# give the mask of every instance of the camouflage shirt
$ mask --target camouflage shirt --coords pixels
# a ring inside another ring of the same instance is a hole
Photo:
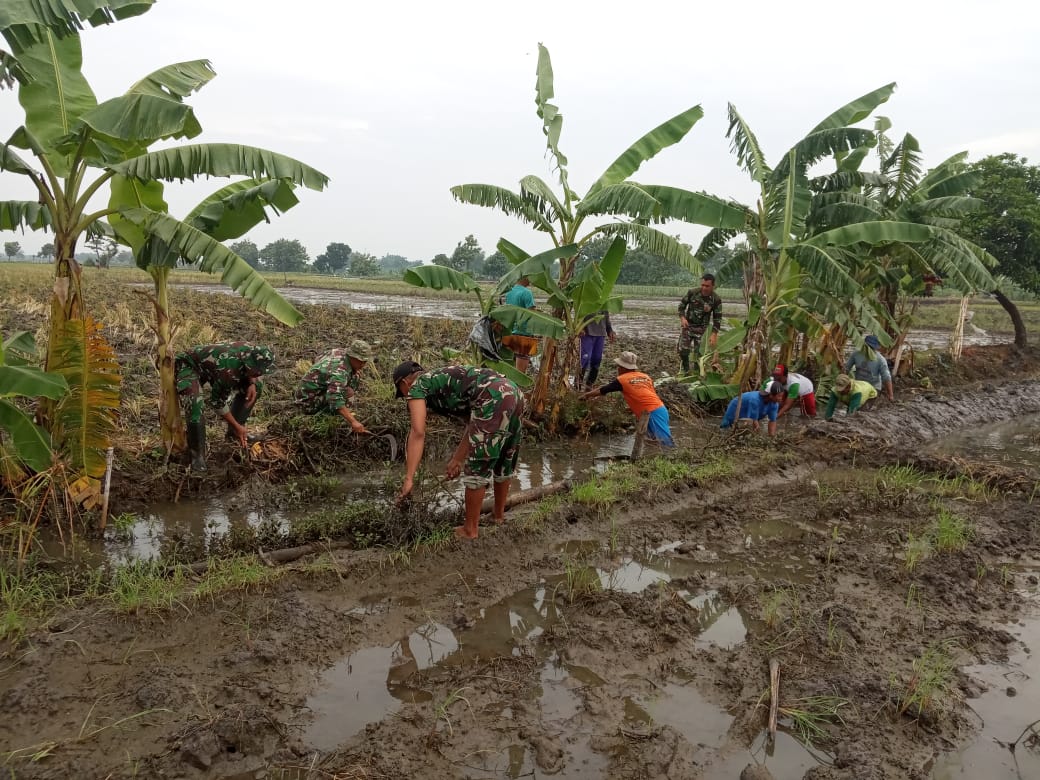
[[[336,411],[345,406],[352,400],[359,389],[360,381],[360,374],[354,372],[345,348],[336,348],[321,356],[302,379],[297,390],[297,396],[299,400],[315,398],[323,396],[329,410]]]
[[[722,300],[714,291],[710,296],[703,296],[698,288],[691,288],[682,299],[678,307],[678,313],[687,320],[691,329],[703,333],[711,322],[713,332],[721,331],[722,317]]]
[[[469,366],[448,366],[443,368],[430,370],[419,375],[407,395],[407,399],[425,399],[429,410],[447,416],[468,419],[474,406],[489,400],[495,400],[496,394],[502,395],[495,386],[504,381],[504,376],[488,368]]]
[[[208,383],[212,386],[238,387],[248,383],[248,379],[262,376],[273,366],[274,358],[272,351],[266,347],[256,346],[242,342],[227,343],[197,346],[176,356],[177,366],[190,366],[201,383]]]

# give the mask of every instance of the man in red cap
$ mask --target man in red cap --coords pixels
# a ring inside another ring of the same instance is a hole
[[[786,395],[777,416],[783,416],[798,400],[803,416],[816,417],[816,402],[813,382],[803,375],[788,371],[785,364],[778,364],[765,384],[767,386],[773,382],[778,382],[784,386]]]

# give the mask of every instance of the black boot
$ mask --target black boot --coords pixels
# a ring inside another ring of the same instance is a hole
[[[585,385],[590,389],[594,388],[597,379],[600,366],[598,365],[590,365]]]
[[[195,473],[203,473],[207,471],[206,458],[206,429],[204,420],[194,423],[189,422],[187,425],[187,438],[190,456],[191,456],[191,471]]]
[[[690,350],[680,350],[681,369],[683,375],[689,375],[690,371]]]
[[[230,412],[237,422],[244,427],[251,413],[251,407],[246,406],[246,399],[244,393],[238,393],[234,398],[230,408]],[[228,424],[226,435],[226,441],[238,441],[238,437],[234,429]],[[250,441],[254,441],[254,437],[249,437]]]

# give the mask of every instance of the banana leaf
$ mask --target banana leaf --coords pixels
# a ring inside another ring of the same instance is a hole
[[[565,324],[561,320],[544,313],[511,305],[502,305],[494,308],[489,312],[489,316],[509,330],[519,326],[533,336],[546,336],[557,339],[562,338],[566,332]]]
[[[47,432],[33,422],[27,414],[6,400],[0,399],[0,428],[10,440],[15,455],[36,472],[45,471],[51,464],[53,459],[50,438]]]
[[[84,476],[96,480],[103,476],[106,466],[106,451],[110,446],[120,408],[120,370],[114,351],[101,334],[101,325],[88,318],[83,320],[69,320],[53,345],[53,351],[58,357],[59,372],[68,383],[69,392],[57,405],[53,430],[54,438],[72,467]]]

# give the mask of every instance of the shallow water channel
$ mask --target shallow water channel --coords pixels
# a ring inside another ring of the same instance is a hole
[[[293,303],[336,305],[367,311],[389,312],[408,316],[475,321],[480,312],[475,299],[446,299],[415,296],[381,294],[290,286],[278,288],[278,293]],[[678,299],[631,299],[628,304],[633,313],[623,312],[611,315],[612,326],[619,335],[672,340],[678,337],[677,314]],[[908,341],[916,350],[946,349],[950,341],[950,331],[924,329],[911,330]],[[986,345],[1008,343],[1014,340],[1010,334],[988,332],[969,324],[965,329],[964,345]],[[194,291],[216,294],[235,294],[223,285],[177,285]],[[728,317],[741,315],[744,309],[743,304],[726,304],[724,314]]]
[[[304,506],[288,510],[256,508],[242,504],[232,497],[221,496],[217,498],[153,504],[146,512],[126,518],[118,525],[110,524],[103,540],[85,541],[79,551],[97,560],[120,564],[157,557],[162,553],[164,541],[176,537],[189,537],[207,542],[236,528],[255,527],[268,522],[282,527],[315,508]],[[513,492],[577,477],[589,470],[603,468],[614,459],[627,457],[633,446],[633,434],[619,434],[523,448],[511,488]],[[336,492],[347,502],[356,494],[371,500],[374,489],[386,482],[387,471],[383,469],[367,473],[341,474]],[[461,505],[462,487],[456,481],[442,494],[445,505]],[[45,546],[52,555],[61,557],[65,554],[59,539],[45,540]],[[398,476],[392,483],[398,485],[404,468],[399,459],[390,473]]]

